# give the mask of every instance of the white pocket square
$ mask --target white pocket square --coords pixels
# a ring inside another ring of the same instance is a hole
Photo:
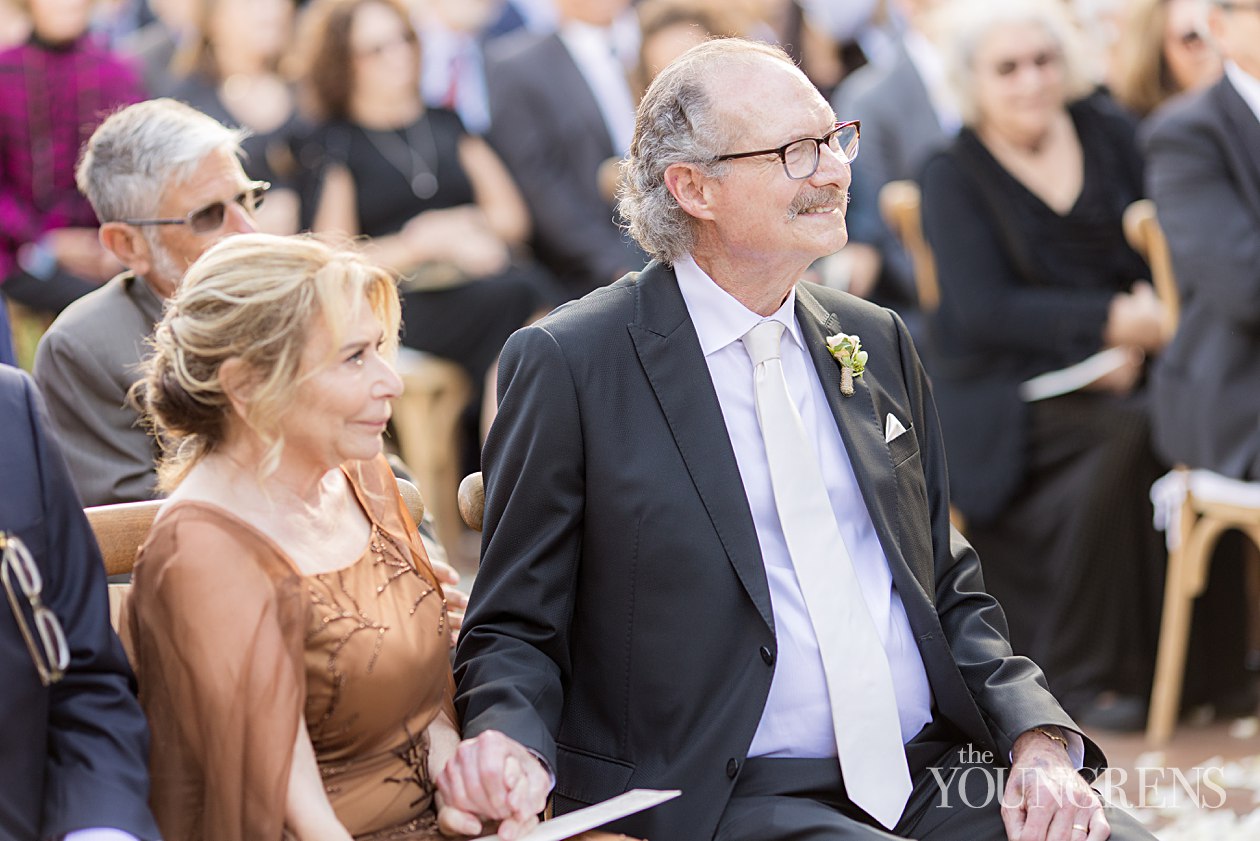
[[[907,430],[899,420],[891,413],[886,416],[885,431],[885,443],[888,443],[900,436],[904,434]]]

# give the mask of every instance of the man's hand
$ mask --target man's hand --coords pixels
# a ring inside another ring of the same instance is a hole
[[[450,645],[452,649],[456,646],[468,603],[468,595],[455,588],[460,580],[460,575],[451,565],[443,561],[431,558],[430,564],[436,578],[441,585],[446,599],[447,613],[447,619],[450,632]]]
[[[551,784],[549,774],[538,759],[519,743],[496,731],[487,731],[474,738],[462,741],[435,780],[440,794],[439,825],[448,834],[474,834],[480,831],[480,820],[500,821],[497,834],[506,841],[518,838],[534,826],[545,806]]]
[[[1099,799],[1073,766],[1064,747],[1044,734],[1029,730],[1016,739],[1013,751],[1013,764],[1000,811],[1010,841],[1103,841],[1110,836],[1110,829]]]

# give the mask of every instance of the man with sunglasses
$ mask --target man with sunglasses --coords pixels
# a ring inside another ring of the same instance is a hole
[[[132,105],[111,115],[89,139],[77,171],[78,184],[99,217],[101,242],[128,270],[67,308],[54,322],[38,346],[34,371],[84,505],[101,505],[152,498],[155,493],[155,445],[127,397],[152,328],[161,316],[163,301],[175,290],[188,266],[221,237],[255,230],[253,215],[269,185],[250,181],[239,164],[241,134],[177,101],[162,99]]]
[[[0,364],[0,526],[0,698],[0,838],[16,841],[128,841],[160,837],[148,807],[148,731],[125,654],[111,627],[103,563],[32,381],[22,371]]]
[[[631,233],[657,259],[646,268],[559,310],[510,338],[500,359],[499,410],[484,451],[485,508],[482,561],[458,648],[456,702],[466,738],[437,780],[451,826],[474,814],[506,821],[499,836],[515,837],[518,820],[541,807],[554,778],[554,809],[562,814],[636,788],[679,789],[682,796],[614,824],[615,830],[657,841],[830,841],[891,838],[1101,841],[1114,825],[1117,837],[1148,838],[1131,819],[1106,815],[1078,769],[1099,767],[1102,757],[1048,692],[1035,664],[1011,654],[1001,608],[983,591],[977,555],[950,526],[944,455],[928,385],[904,326],[897,315],[848,294],[798,282],[812,262],[846,244],[845,204],[861,126],[840,120],[782,50],[731,38],[697,45],[660,73],[640,103],[621,204]]]

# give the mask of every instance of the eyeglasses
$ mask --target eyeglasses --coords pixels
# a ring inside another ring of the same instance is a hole
[[[258,181],[252,183],[243,191],[234,197],[229,202],[217,201],[189,213],[185,217],[149,219],[121,219],[123,223],[137,226],[160,225],[182,225],[187,224],[194,233],[203,234],[215,231],[222,227],[226,217],[228,203],[234,203],[242,207],[247,213],[252,214],[262,205],[265,193],[272,186],[268,181]]]
[[[714,162],[768,155],[779,156],[789,180],[803,180],[809,178],[816,172],[821,160],[821,149],[824,144],[844,163],[852,163],[857,156],[860,133],[860,120],[836,122],[831,131],[819,138],[803,138],[773,149],[720,155],[714,158]]]
[[[375,58],[385,53],[394,47],[401,45],[413,46],[418,43],[417,35],[412,29],[408,29],[395,37],[353,51],[356,58]]]
[[[1191,30],[1174,37],[1176,42],[1187,49],[1192,50],[1196,50],[1204,46],[1206,42],[1202,34],[1195,30]]]
[[[1029,64],[1040,71],[1058,64],[1063,56],[1056,50],[1043,50],[1025,59],[1009,59],[999,62],[994,68],[994,72],[1001,77],[1008,77],[1014,74],[1022,65]]]
[[[1216,4],[1223,10],[1227,12],[1248,11],[1260,13],[1260,2],[1247,3],[1234,0],[1216,0]]]
[[[69,662],[69,649],[62,626],[55,615],[42,601],[42,577],[27,548],[21,540],[14,535],[0,531],[0,573],[15,620],[31,655],[42,683],[46,687],[62,679]],[[39,641],[37,645],[14,585],[15,581],[31,611]]]

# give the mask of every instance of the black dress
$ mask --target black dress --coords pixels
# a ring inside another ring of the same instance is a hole
[[[1124,240],[1121,222],[1124,207],[1141,196],[1142,174],[1132,126],[1108,100],[1091,97],[1069,108],[1084,152],[1084,180],[1081,194],[1066,215],[1053,211],[996,161],[972,131],[964,129],[950,148],[930,161],[923,174],[923,222],[937,261],[942,306],[930,319],[928,360],[950,464],[952,501],[967,518],[967,534],[982,559],[987,588],[1005,608],[1014,649],[1037,660],[1069,710],[1103,690],[1142,696],[1149,690],[1157,635],[1164,560],[1162,541],[1153,528],[1148,488],[1163,470],[1152,453],[1145,397],[1141,390],[1124,398],[1097,392],[1078,392],[1029,404],[1020,399],[1017,386],[1028,378],[1073,364],[1100,350],[1110,299],[1150,273]]]
[[[317,138],[329,162],[346,166],[354,182],[359,233],[373,237],[395,234],[418,213],[473,204],[473,186],[460,161],[458,146],[466,132],[458,116],[449,110],[430,109],[415,123],[395,131],[375,131],[341,120],[324,125]],[[501,273],[436,290],[403,291],[403,344],[454,361],[470,372],[476,394],[481,393],[480,385],[509,335],[541,308],[555,302],[550,293],[547,278],[536,266],[517,262]]]

